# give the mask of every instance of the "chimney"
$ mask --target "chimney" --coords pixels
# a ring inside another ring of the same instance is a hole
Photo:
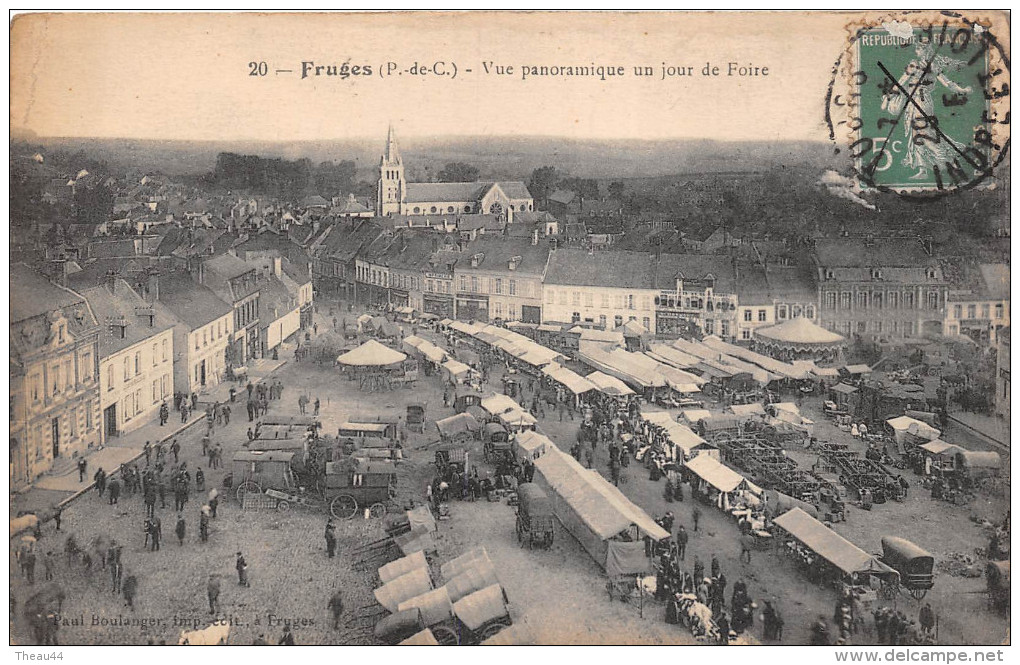
[[[539,234],[538,230],[536,227],[532,232],[531,245],[534,246],[538,244]]]
[[[155,268],[149,268],[146,272],[147,276],[146,289],[147,302],[153,303],[159,300],[159,271]]]
[[[281,275],[282,269],[282,257],[273,257],[273,272],[278,279]]]
[[[117,282],[119,277],[116,271],[111,269],[107,271],[105,278],[105,285],[108,291],[112,294],[116,295],[117,289]]]

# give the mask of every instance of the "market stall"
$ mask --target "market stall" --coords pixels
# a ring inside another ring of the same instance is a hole
[[[407,355],[386,346],[375,340],[369,340],[355,349],[336,357],[337,364],[351,369],[359,380],[361,390],[368,390],[389,389],[391,380],[404,374],[403,361],[407,359]]]
[[[821,327],[806,318],[800,317],[772,326],[757,329],[752,344],[753,349],[762,354],[786,361],[807,359],[831,363],[837,361],[846,352],[847,342],[843,336]]]

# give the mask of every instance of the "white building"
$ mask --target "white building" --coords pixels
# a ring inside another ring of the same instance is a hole
[[[234,331],[233,307],[219,298],[208,288],[195,282],[184,272],[158,276],[157,309],[165,313],[173,323],[174,365],[174,382],[177,391],[188,393],[201,393],[205,388],[217,385],[225,378],[227,350]]]
[[[655,267],[648,253],[623,251],[592,254],[584,250],[558,249],[550,253],[543,286],[542,322],[571,323],[587,323],[611,330],[628,321],[635,321],[649,331],[655,332],[655,316],[654,300],[659,291],[655,286]]]
[[[104,440],[129,432],[157,418],[161,403],[171,399],[174,392],[174,352],[172,320],[137,293],[122,279],[114,275],[108,277],[104,285],[82,291],[100,325],[99,351],[100,406],[102,413],[102,428]]]

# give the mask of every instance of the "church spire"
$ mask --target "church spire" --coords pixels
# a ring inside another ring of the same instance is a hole
[[[384,163],[391,165],[400,165],[402,162],[396,140],[394,130],[392,124],[389,125],[387,142],[383,158]]]

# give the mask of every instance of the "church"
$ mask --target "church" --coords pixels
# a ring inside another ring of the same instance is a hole
[[[381,160],[377,193],[376,212],[378,216],[399,215],[471,214],[506,214],[507,220],[512,222],[514,212],[534,211],[534,200],[526,185],[519,181],[485,181],[457,183],[410,183],[406,181],[404,168],[392,126],[389,129],[385,150]]]

